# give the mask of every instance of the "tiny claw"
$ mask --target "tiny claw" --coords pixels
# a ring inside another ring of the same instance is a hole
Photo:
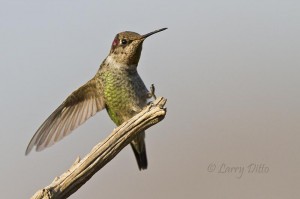
[[[150,89],[150,93],[151,97],[155,98],[153,99],[156,100],[155,89],[155,88],[154,84],[151,84]]]
[[[154,103],[153,102],[149,102],[147,108],[148,111],[152,109],[154,105]]]
[[[149,106],[150,104],[150,108],[154,105],[153,101],[150,101],[146,104]]]

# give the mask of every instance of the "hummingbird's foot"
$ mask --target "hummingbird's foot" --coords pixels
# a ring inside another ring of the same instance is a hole
[[[155,88],[154,84],[151,84],[150,88],[150,92],[147,94],[149,94],[149,98],[152,98],[153,96],[154,100],[156,100],[155,89]]]

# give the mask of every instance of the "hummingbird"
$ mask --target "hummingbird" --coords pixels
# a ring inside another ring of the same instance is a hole
[[[150,98],[155,98],[154,90],[154,86],[152,85],[149,92],[139,75],[137,69],[142,50],[142,44],[146,38],[156,33],[166,30],[168,28],[162,28],[143,35],[129,31],[122,32],[117,34],[114,39],[109,53],[100,66],[95,76],[82,86],[69,95],[65,100],[42,124],[38,129],[30,141],[26,150],[25,155],[29,154],[33,147],[36,147],[36,151],[40,151],[52,145],[62,139],[87,120],[101,110],[105,109],[113,122],[118,126],[140,112],[147,104]],[[138,133],[130,144],[132,148],[140,170],[147,169],[147,159],[145,141],[145,132],[143,131]]]

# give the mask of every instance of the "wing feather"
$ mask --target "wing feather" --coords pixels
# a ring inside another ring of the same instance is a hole
[[[27,155],[32,149],[35,145],[38,152],[52,145],[60,140],[72,132],[76,128],[82,124],[88,119],[103,109],[104,109],[105,105],[101,90],[101,88],[94,77],[84,85],[75,91],[53,112],[44,122],[38,129],[32,138],[29,144],[25,153]]]

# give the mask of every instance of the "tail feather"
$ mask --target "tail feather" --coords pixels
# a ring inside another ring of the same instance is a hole
[[[131,142],[131,146],[133,150],[134,154],[136,158],[139,169],[139,170],[143,170],[147,169],[147,164],[148,166],[147,159],[146,148],[145,141],[144,136],[145,138],[145,132],[140,132],[135,139]]]

